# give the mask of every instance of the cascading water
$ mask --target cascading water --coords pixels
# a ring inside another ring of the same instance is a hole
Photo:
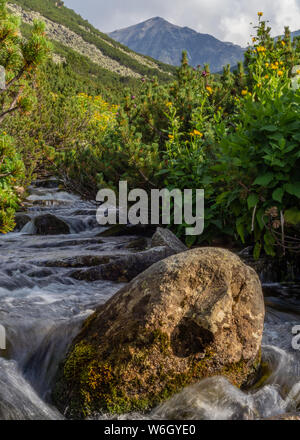
[[[70,278],[71,267],[56,267],[51,262],[83,256],[95,256],[123,252],[122,247],[130,238],[119,237],[97,240],[97,235],[101,230],[96,221],[95,214],[96,204],[81,201],[79,197],[59,190],[51,180],[47,185],[32,187],[28,201],[28,214],[32,220],[19,232],[0,236],[0,322],[7,330],[7,350],[0,350],[0,419],[59,419],[64,417],[51,405],[50,391],[58,365],[64,356],[70,343],[78,332],[84,319],[91,314],[97,305],[106,301],[120,288],[120,284],[105,281],[85,282]],[[138,414],[122,415],[123,419],[137,419],[142,418],[163,419],[248,419],[268,417],[299,409],[300,405],[300,353],[291,348],[292,327],[300,324],[300,285],[284,286],[277,285],[266,285],[267,313],[264,336],[263,361],[270,371],[263,384],[247,392],[240,391],[222,377],[209,378],[189,387],[147,415]],[[39,215],[51,213],[69,225],[71,234],[66,235],[38,236],[33,219]]]

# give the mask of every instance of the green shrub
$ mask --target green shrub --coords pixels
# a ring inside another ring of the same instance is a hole
[[[6,233],[13,229],[15,225],[14,220],[14,214],[20,201],[20,197],[24,190],[23,185],[25,177],[25,168],[20,156],[16,151],[12,138],[4,133],[0,134],[0,233]]]

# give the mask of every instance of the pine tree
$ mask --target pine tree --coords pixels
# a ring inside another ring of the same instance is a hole
[[[0,125],[8,115],[18,111],[28,111],[32,105],[33,100],[29,88],[29,82],[36,70],[48,57],[51,50],[51,45],[48,41],[45,35],[45,27],[44,23],[37,21],[34,22],[32,33],[30,37],[27,41],[21,36],[20,29],[20,19],[8,12],[6,5],[6,0],[0,0],[0,65],[5,68],[6,80],[6,88],[0,91]]]

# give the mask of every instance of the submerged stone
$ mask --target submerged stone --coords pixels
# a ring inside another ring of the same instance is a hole
[[[70,228],[65,222],[54,215],[50,214],[44,214],[46,215],[41,215],[37,217],[34,219],[34,223],[36,230],[36,234],[39,235],[51,235],[70,234]]]
[[[15,230],[17,232],[21,231],[25,225],[31,221],[31,218],[27,215],[23,213],[17,213],[15,216],[15,221],[16,225]]]

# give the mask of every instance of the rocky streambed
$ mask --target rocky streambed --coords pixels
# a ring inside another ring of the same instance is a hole
[[[58,189],[55,181],[38,182],[30,191],[25,212],[17,216],[18,230],[0,238],[0,322],[7,330],[7,350],[0,350],[0,419],[59,419],[68,416],[83,417],[82,408],[90,408],[90,418],[215,419],[241,419],[272,418],[299,411],[300,401],[300,354],[292,346],[292,328],[300,322],[300,287],[297,282],[282,284],[269,282],[263,286],[266,308],[266,315],[263,329],[264,301],[257,275],[236,256],[221,249],[198,249],[181,254],[186,248],[175,238],[160,231],[153,236],[142,228],[116,228],[109,232],[96,223],[96,205]],[[122,412],[122,415],[109,415],[110,411]],[[122,376],[123,380],[120,388],[117,379]],[[262,332],[263,344],[260,350]]]

